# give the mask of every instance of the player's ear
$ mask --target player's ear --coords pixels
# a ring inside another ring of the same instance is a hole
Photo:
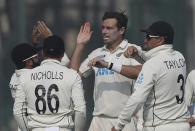
[[[121,27],[120,30],[120,34],[123,35],[124,34],[126,29],[124,28],[126,27]]]
[[[159,40],[160,45],[161,45],[165,44],[165,38],[164,37],[160,37]]]
[[[33,62],[32,59],[27,60],[25,62],[25,66],[29,68],[33,66]]]
[[[64,57],[64,53],[66,52],[62,52],[60,55],[60,59],[62,59]]]

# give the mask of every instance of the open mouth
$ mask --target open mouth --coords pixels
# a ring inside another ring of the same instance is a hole
[[[110,38],[108,37],[103,37],[104,40],[108,40]]]

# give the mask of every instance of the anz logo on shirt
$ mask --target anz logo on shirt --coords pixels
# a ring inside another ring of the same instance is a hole
[[[144,74],[142,72],[139,76],[139,77],[136,82],[136,83],[141,84],[142,84],[144,76]]]
[[[106,68],[98,68],[96,75],[96,77],[99,76],[103,76],[114,75],[114,72]],[[106,55],[101,55],[97,57],[101,58],[99,59],[105,60]]]
[[[103,76],[114,75],[114,72],[110,70],[109,70],[106,68],[98,68],[96,75],[97,76]]]

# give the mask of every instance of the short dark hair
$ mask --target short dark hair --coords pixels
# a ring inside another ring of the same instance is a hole
[[[126,30],[128,22],[128,18],[127,15],[124,14],[124,12],[105,12],[103,17],[102,18],[103,22],[105,19],[114,18],[117,20],[117,25],[118,29],[122,28],[123,26],[125,29]]]
[[[24,68],[26,63],[25,64],[25,60],[32,56],[37,54],[38,51],[28,43],[21,43],[17,45],[12,49],[11,54],[12,61],[13,61],[17,69],[21,69]]]
[[[64,42],[60,37],[54,35],[52,36],[51,36],[45,39],[43,43],[43,49],[45,53],[46,58],[47,57],[54,58],[60,58],[65,51]]]

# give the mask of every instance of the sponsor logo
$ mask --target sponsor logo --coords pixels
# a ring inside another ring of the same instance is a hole
[[[114,72],[110,70],[109,70],[106,68],[98,68],[96,75],[97,76],[111,75],[114,75]]]

